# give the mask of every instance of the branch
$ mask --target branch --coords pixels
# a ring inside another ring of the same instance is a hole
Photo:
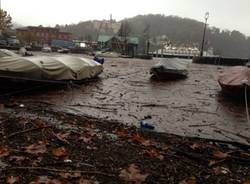
[[[12,170],[39,170],[53,172],[57,172],[61,173],[59,172],[66,173],[76,173],[85,174],[96,175],[94,174],[101,175],[110,177],[114,177],[114,175],[109,174],[97,171],[89,171],[73,170],[63,170],[50,168],[42,167],[13,167],[11,168],[7,168],[5,169]]]
[[[44,126],[46,127],[41,127],[29,129],[17,132],[13,133],[6,137],[9,138],[13,137],[19,134],[24,134],[25,133],[34,131],[42,129],[51,128],[53,127],[51,126]]]

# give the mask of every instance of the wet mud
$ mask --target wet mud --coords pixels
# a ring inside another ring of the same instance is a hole
[[[74,113],[78,115],[86,115],[101,119],[118,121],[127,124],[139,126],[139,122],[143,119],[147,118],[156,127],[156,131],[176,134],[184,136],[206,138],[245,143],[250,143],[250,126],[246,119],[245,107],[244,103],[230,99],[221,95],[217,79],[219,72],[227,67],[218,66],[214,65],[190,64],[188,78],[175,81],[157,81],[151,78],[150,72],[150,67],[157,63],[157,60],[148,60],[113,58],[106,58],[104,66],[104,71],[97,80],[85,83],[79,86],[68,87],[37,91],[34,93],[25,94],[14,97],[13,100],[28,106],[30,101],[35,102],[42,102],[52,104],[54,109],[58,111]]]

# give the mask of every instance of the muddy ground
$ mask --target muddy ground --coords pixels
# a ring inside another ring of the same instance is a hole
[[[77,116],[73,114],[54,111],[51,105],[43,103],[30,103],[27,108],[13,102],[5,105],[5,111],[0,113],[0,124],[1,128],[0,137],[0,183],[43,184],[69,184],[74,183],[79,184],[116,183],[129,183],[192,184],[212,184],[216,183],[221,184],[248,184],[250,181],[250,151],[249,146],[216,141],[211,141],[202,139],[186,138],[168,134],[163,134],[140,129],[115,122],[100,120],[84,116]]]
[[[249,143],[250,131],[250,124],[247,123],[244,103],[235,101],[229,98],[223,97],[220,93],[220,88],[217,82],[218,73],[226,67],[211,65],[190,64],[190,76],[186,79],[172,82],[160,82],[151,80],[149,72],[151,66],[159,61],[156,60],[123,59],[121,58],[107,58],[104,67],[105,69],[99,80],[81,85],[82,86],[65,89],[48,90],[29,95],[26,94],[13,99],[28,106],[30,101],[43,102],[48,102],[54,105],[55,110],[91,116],[107,120],[113,120],[128,124],[139,126],[139,122],[146,117],[151,117],[150,122],[155,126],[157,131],[175,134],[185,136],[191,136],[205,138],[212,138],[222,140]]]

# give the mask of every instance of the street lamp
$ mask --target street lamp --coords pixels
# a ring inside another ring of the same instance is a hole
[[[204,29],[202,42],[200,54],[200,57],[204,56],[203,55],[204,44],[206,33],[207,21],[209,17],[209,12],[206,12],[205,15],[205,24]]]

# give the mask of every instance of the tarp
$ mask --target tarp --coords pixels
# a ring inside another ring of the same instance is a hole
[[[156,75],[161,75],[161,76],[165,74],[167,75],[170,74],[176,75],[187,76],[188,74],[188,69],[187,69],[190,62],[189,60],[180,59],[176,58],[163,58],[165,59],[161,59],[161,61],[157,64],[151,68],[150,73]]]
[[[6,77],[6,76],[19,78],[23,78],[43,80],[81,80],[95,77],[100,74],[103,70],[103,66],[93,60],[90,60],[85,58],[69,56],[55,56],[51,57],[47,56],[40,56],[22,57],[17,55],[9,56],[1,56],[2,51],[0,49],[0,77]]]
[[[237,66],[229,68],[219,75],[218,82],[219,82],[221,86],[242,87],[243,87],[244,84],[248,84],[246,85],[250,86],[250,68],[249,68],[245,66]]]

